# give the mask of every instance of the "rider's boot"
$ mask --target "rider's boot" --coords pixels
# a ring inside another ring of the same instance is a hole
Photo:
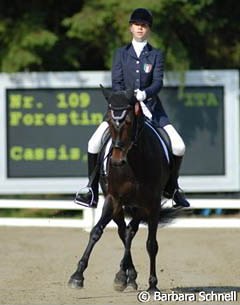
[[[76,195],[74,202],[81,205],[93,208],[96,208],[97,206],[99,194],[98,188],[99,176],[99,169],[97,168],[98,154],[96,154],[88,153],[88,168],[89,182],[87,186],[79,191]]]
[[[188,201],[185,197],[183,192],[180,189],[178,184],[178,180],[180,168],[182,160],[182,157],[177,156],[173,155],[173,166],[170,178],[164,192],[164,195],[165,197],[170,199],[171,198],[173,199],[175,203],[175,207],[181,206],[182,207],[190,207],[190,203]]]

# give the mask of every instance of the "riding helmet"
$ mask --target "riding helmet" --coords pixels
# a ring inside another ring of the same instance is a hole
[[[129,23],[139,22],[141,23],[145,23],[149,25],[151,27],[153,22],[153,18],[152,13],[148,10],[144,8],[136,8],[132,13],[129,20]]]

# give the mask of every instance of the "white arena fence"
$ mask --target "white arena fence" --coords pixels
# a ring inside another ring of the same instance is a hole
[[[0,226],[7,226],[40,227],[60,227],[81,228],[89,230],[94,226],[100,217],[104,199],[100,195],[99,205],[97,209],[86,208],[76,204],[70,200],[40,200],[0,199],[0,209],[7,209],[11,208],[16,209],[45,209],[68,210],[82,210],[82,219],[72,219],[66,218],[62,219],[52,218],[24,218],[4,217],[0,217]],[[164,226],[174,228],[223,228],[227,227],[234,228],[240,228],[240,218],[219,217],[217,218],[199,217],[195,218],[191,217],[186,217],[182,218],[178,218]],[[191,209],[240,209],[240,199],[191,199]],[[169,199],[163,207],[171,207],[172,203]],[[116,227],[115,223],[112,221],[107,227]]]

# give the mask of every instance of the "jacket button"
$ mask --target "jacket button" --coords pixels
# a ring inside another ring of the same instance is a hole
[[[136,73],[139,73],[139,70],[136,70]]]
[[[137,61],[136,60],[136,64],[139,64],[141,62]]]

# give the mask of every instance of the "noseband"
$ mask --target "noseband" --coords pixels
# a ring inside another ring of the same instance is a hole
[[[123,141],[120,140],[119,136],[119,132],[125,122],[125,120],[128,110],[133,108],[133,106],[129,105],[122,107],[114,107],[110,104],[109,103],[109,107],[111,114],[111,118],[113,119],[115,131],[116,130],[118,131],[118,135],[116,139],[112,139],[112,144],[113,148],[115,148],[119,149],[123,151],[125,150],[125,147]],[[130,146],[131,147],[133,143],[133,140]]]

